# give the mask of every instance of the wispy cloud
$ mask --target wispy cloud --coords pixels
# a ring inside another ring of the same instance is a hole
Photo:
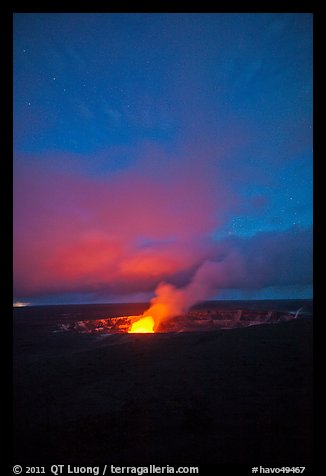
[[[15,216],[14,270],[16,295],[25,297],[45,293],[51,294],[90,291],[111,296],[127,293],[151,292],[163,280],[179,286],[187,285],[204,262],[209,267],[215,292],[228,288],[242,288],[253,289],[276,285],[306,284],[311,282],[311,234],[309,230],[294,229],[286,232],[261,233],[249,239],[233,237],[216,240],[213,235],[239,205],[226,184],[218,178],[217,172],[209,161],[203,163],[190,157],[181,157],[177,163],[169,158],[153,163],[153,158],[158,152],[147,147],[146,153],[136,165],[112,176],[97,178],[39,166],[20,167],[15,174]]]

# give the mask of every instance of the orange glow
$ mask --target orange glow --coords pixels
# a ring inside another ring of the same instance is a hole
[[[129,331],[127,332],[132,333],[154,333],[153,326],[154,328],[154,320],[152,316],[144,316],[138,320],[133,323]]]
[[[29,303],[25,302],[21,302],[17,301],[13,303],[13,307],[24,307],[29,306]]]

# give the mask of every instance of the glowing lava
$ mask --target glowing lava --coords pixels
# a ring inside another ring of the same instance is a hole
[[[153,326],[154,328],[154,320],[152,316],[144,316],[138,320],[133,323],[129,331],[127,332],[132,333],[154,333]]]

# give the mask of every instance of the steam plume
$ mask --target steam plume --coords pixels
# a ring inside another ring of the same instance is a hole
[[[220,279],[221,263],[207,261],[198,268],[191,281],[188,285],[180,288],[168,283],[160,283],[155,290],[156,295],[151,301],[151,305],[149,309],[143,315],[151,315],[155,321],[155,330],[158,329],[162,321],[186,313],[190,307],[199,302],[214,296],[216,293],[218,284]]]

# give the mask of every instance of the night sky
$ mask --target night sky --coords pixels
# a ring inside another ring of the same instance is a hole
[[[161,281],[183,288],[208,267],[212,288],[208,298],[217,299],[311,298],[312,289],[312,14],[171,14],[86,14],[14,14],[14,301],[36,304],[147,301]]]

